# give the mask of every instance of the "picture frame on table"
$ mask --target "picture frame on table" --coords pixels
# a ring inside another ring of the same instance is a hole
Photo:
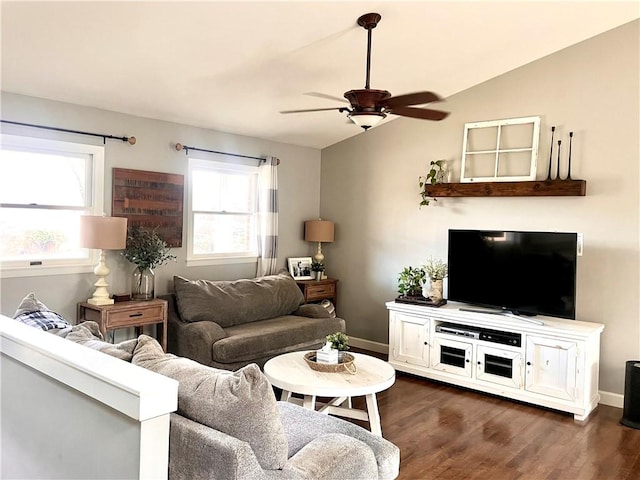
[[[312,257],[292,257],[288,259],[288,268],[289,272],[295,280],[309,280],[313,279],[311,267],[312,263]]]

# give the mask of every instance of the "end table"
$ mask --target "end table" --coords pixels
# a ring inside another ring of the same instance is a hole
[[[123,328],[134,327],[137,335],[142,334],[142,326],[158,324],[158,340],[165,352],[167,347],[167,301],[160,299],[155,299],[147,301],[128,301],[105,305],[93,305],[85,302],[77,304],[77,323],[84,321],[93,321],[97,323],[102,334],[105,339],[108,331]]]

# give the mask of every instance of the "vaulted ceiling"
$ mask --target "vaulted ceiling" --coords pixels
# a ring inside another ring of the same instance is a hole
[[[280,110],[337,107],[340,103],[322,96],[341,97],[346,90],[364,87],[365,78],[366,32],[355,23],[360,14],[375,11],[383,16],[373,35],[371,87],[388,90],[395,95],[428,89],[445,98],[496,76],[639,17],[639,2],[446,1],[380,2],[343,1],[175,2],[159,1],[135,2],[35,2],[1,1],[1,90],[40,97],[320,149],[362,132],[345,114],[334,111],[281,115]],[[446,101],[436,107],[446,111]]]

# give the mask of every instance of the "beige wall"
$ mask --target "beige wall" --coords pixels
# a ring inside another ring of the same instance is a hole
[[[176,142],[201,148],[253,156],[273,155],[281,159],[279,170],[279,265],[285,267],[286,257],[312,255],[313,247],[303,241],[303,220],[318,218],[320,187],[320,150],[294,146],[102,110],[2,92],[2,119],[115,135],[135,136],[138,142],[133,146],[117,140],[107,140],[105,154],[105,211],[111,213],[112,168],[117,167],[187,175],[187,158],[183,152],[177,152],[174,147]],[[86,300],[93,293],[94,274],[81,274],[5,279],[0,280],[0,312],[12,316],[19,302],[31,290],[50,308],[70,319],[75,319],[77,302]],[[232,279],[255,276],[256,264],[246,264],[187,268],[185,264],[186,247],[172,249],[178,258],[176,263],[170,263],[156,270],[156,295],[171,291],[173,274],[179,274],[189,278]],[[129,291],[132,265],[114,252],[109,252],[107,261],[112,273],[108,278],[111,293],[120,293]],[[46,137],[69,141],[102,144],[102,139],[7,125],[2,124],[2,132]],[[183,245],[187,236],[183,229]]]
[[[640,358],[639,257],[639,102],[639,24],[638,20],[452,96],[439,106],[452,114],[440,123],[400,118],[322,151],[321,216],[336,222],[336,242],[325,247],[328,272],[340,279],[340,315],[346,319],[349,335],[383,343],[388,341],[387,313],[383,303],[396,297],[397,273],[406,265],[419,265],[431,255],[446,259],[448,228],[507,229],[584,232],[584,255],[578,263],[577,319],[605,323],[601,351],[601,390],[619,394],[623,391],[624,361]],[[587,180],[587,197],[556,198],[480,198],[440,199],[435,206],[419,208],[418,176],[425,174],[430,160],[447,159],[453,171],[452,182],[459,178],[463,125],[468,122],[526,116],[540,115],[542,119],[538,179],[546,179],[551,125],[557,126],[556,137],[568,144],[568,131],[574,131],[572,177]]]

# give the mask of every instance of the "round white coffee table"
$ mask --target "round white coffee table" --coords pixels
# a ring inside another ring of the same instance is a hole
[[[283,390],[281,400],[295,402],[291,395],[295,393],[304,395],[303,408],[316,409],[316,397],[329,397],[333,399],[320,407],[319,412],[345,417],[368,421],[372,433],[382,436],[376,393],[389,388],[395,381],[395,370],[390,364],[382,360],[364,354],[352,353],[357,371],[354,375],[347,372],[331,373],[312,370],[303,359],[306,351],[283,354],[270,360],[264,366],[264,373],[273,385]],[[365,396],[367,411],[352,408],[351,397]]]

